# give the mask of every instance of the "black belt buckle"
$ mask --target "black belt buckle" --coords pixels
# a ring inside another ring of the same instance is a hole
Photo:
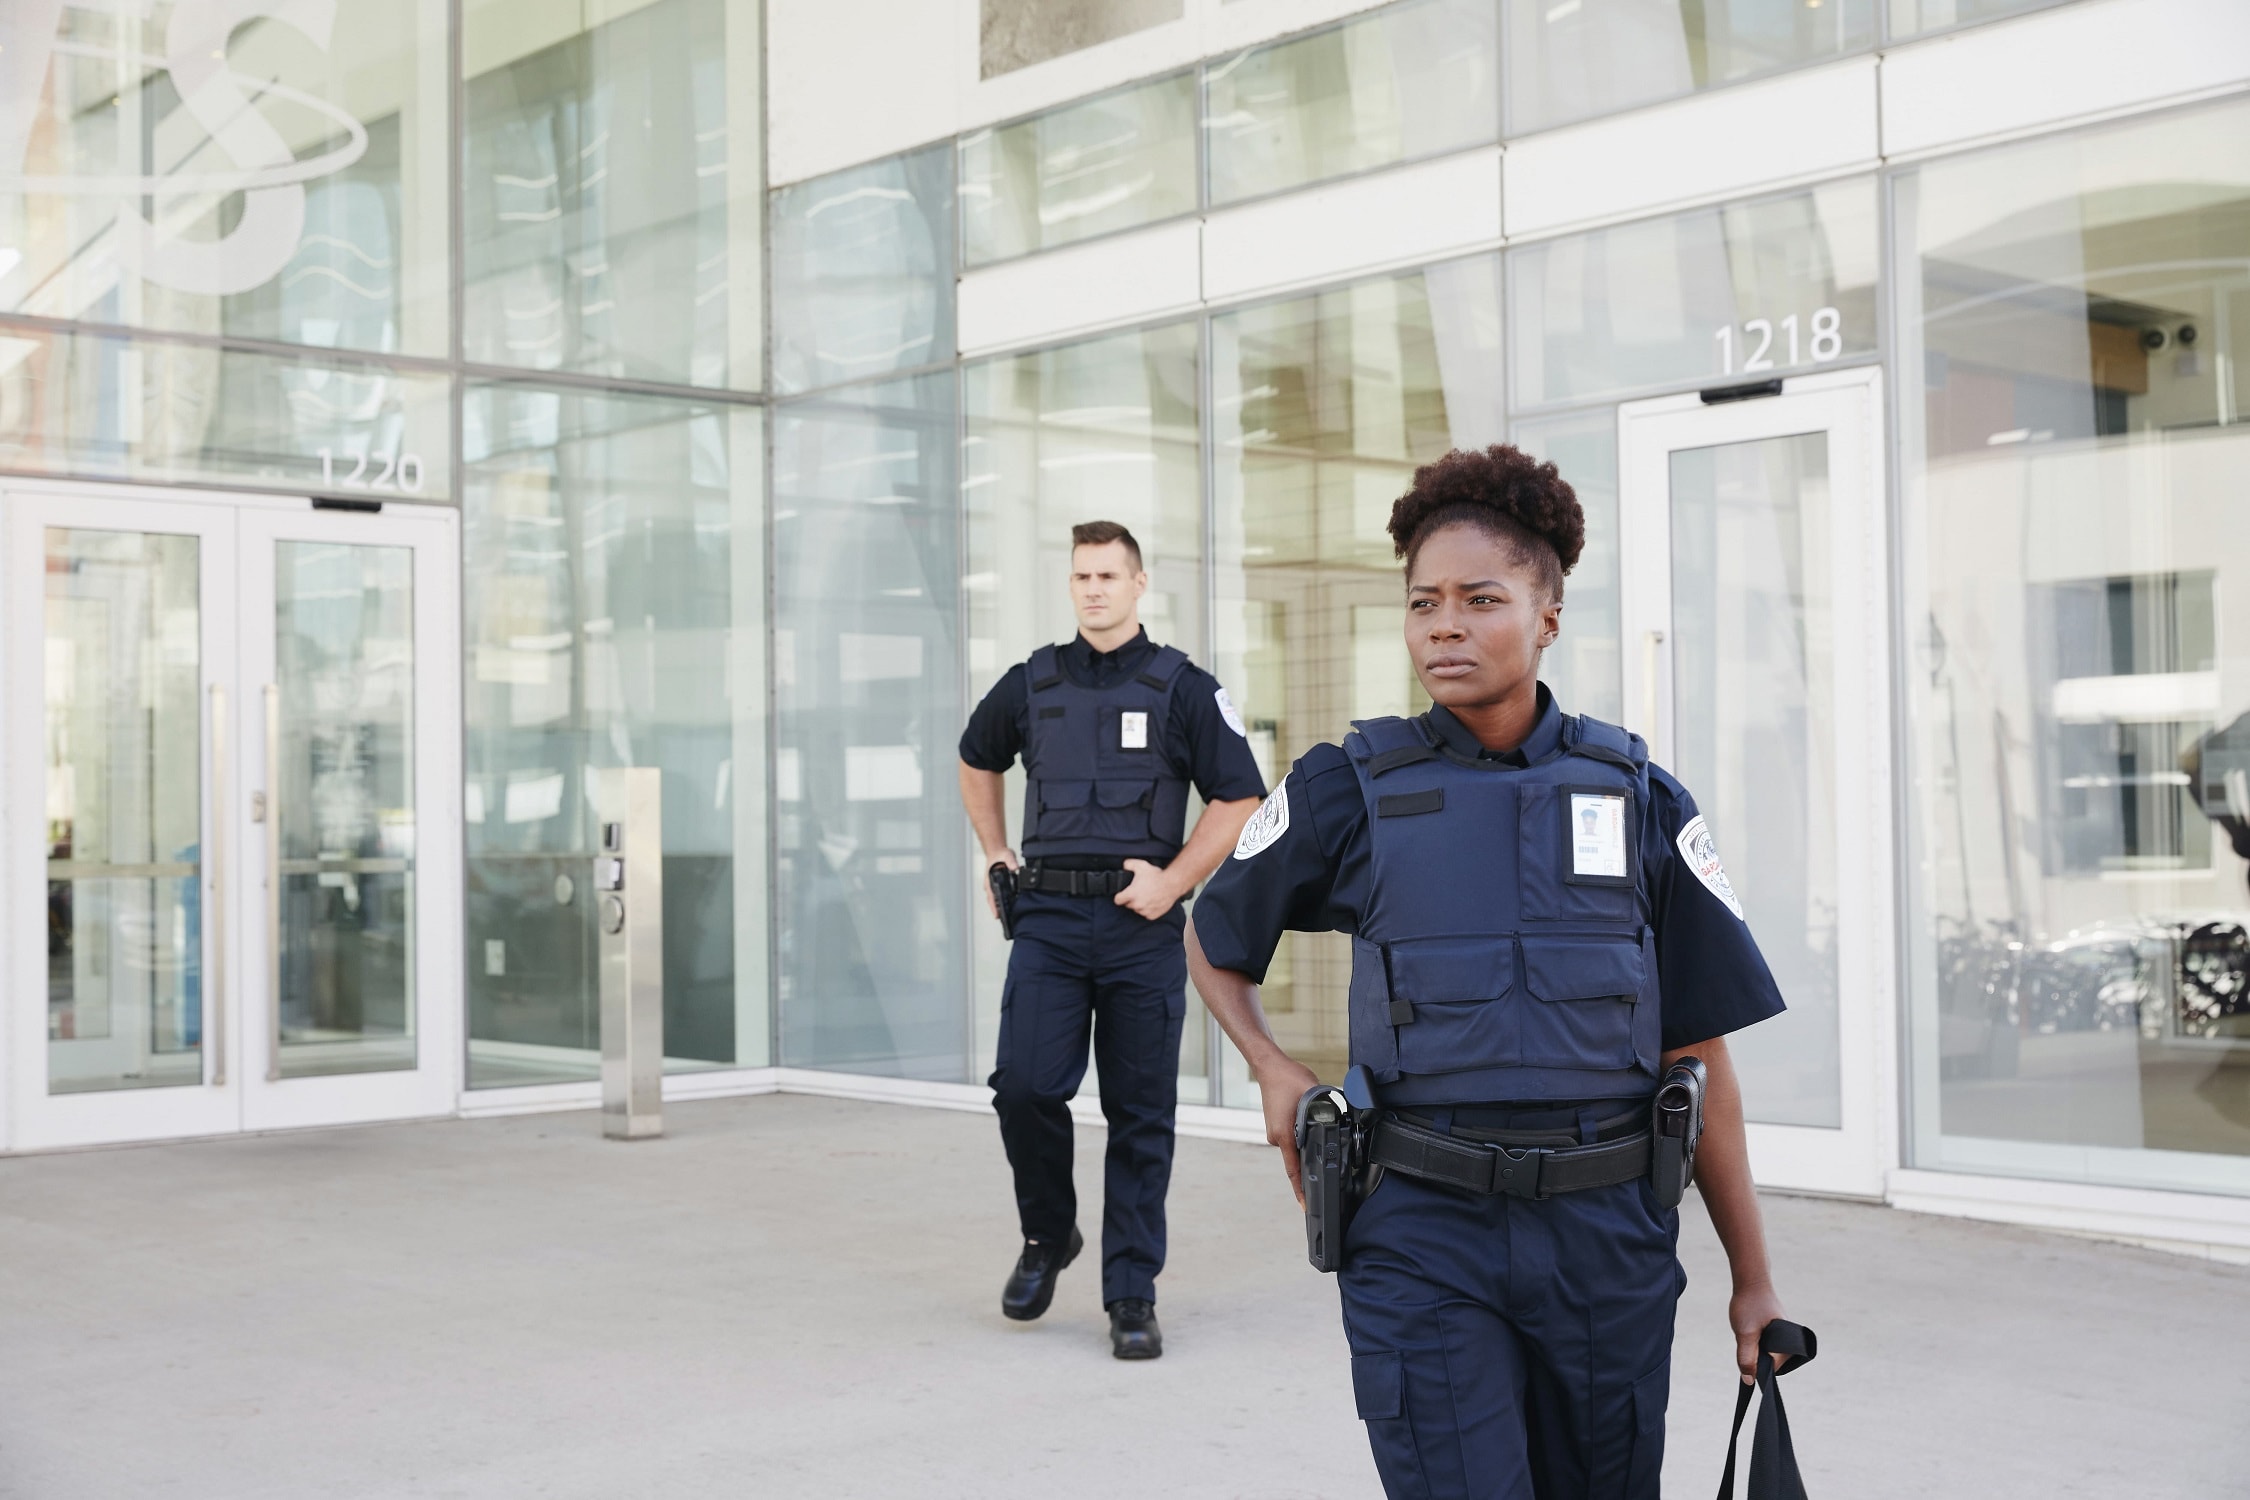
[[[1543,1201],[1550,1196],[1542,1187],[1543,1167],[1551,1152],[1545,1148],[1533,1147],[1513,1148],[1495,1145],[1491,1149],[1493,1153],[1493,1192],[1509,1196]]]

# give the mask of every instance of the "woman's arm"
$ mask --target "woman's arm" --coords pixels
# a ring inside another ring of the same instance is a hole
[[[1295,1109],[1304,1092],[1320,1082],[1311,1069],[1289,1057],[1274,1038],[1260,1003],[1258,985],[1240,971],[1217,968],[1208,962],[1197,938],[1191,918],[1184,937],[1190,975],[1208,1010],[1244,1057],[1260,1089],[1268,1143],[1282,1151],[1284,1169],[1301,1208],[1303,1191],[1295,1133]]]
[[[1736,1338],[1738,1367],[1746,1385],[1754,1380],[1760,1336],[1768,1321],[1786,1316],[1771,1279],[1761,1215],[1750,1171],[1739,1081],[1723,1038],[1665,1052],[1664,1069],[1686,1055],[1700,1058],[1707,1070],[1703,1134],[1696,1154],[1694,1179],[1729,1261],[1733,1287],[1728,1316]],[[1776,1356],[1777,1369],[1787,1356]]]

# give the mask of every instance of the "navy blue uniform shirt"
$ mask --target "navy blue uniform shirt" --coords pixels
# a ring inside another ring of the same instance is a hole
[[[1170,764],[1181,771],[1207,803],[1263,797],[1267,790],[1236,713],[1215,677],[1190,662],[1182,667],[1174,681],[1162,748]],[[1027,664],[1019,663],[1006,672],[974,709],[959,743],[960,760],[973,768],[996,773],[1007,772],[1027,743],[1029,688]],[[1081,634],[1057,648],[1058,665],[1078,684],[1099,690],[1142,672],[1158,648],[1144,631],[1110,652],[1097,651]],[[1048,862],[1063,867],[1081,863],[1115,866],[1116,860],[1081,861],[1065,858]]]
[[[1240,972],[1261,983],[1285,930],[1356,932],[1369,876],[1368,816],[1356,773],[1341,746],[1323,742],[1299,758],[1274,796],[1287,798],[1287,827],[1247,858],[1240,847],[1216,872],[1193,907],[1193,924],[1205,956],[1214,966]],[[1708,859],[1709,883],[1693,869],[1678,842],[1686,831],[1692,846],[1701,827],[1693,798],[1671,775],[1650,765],[1651,814],[1642,824],[1642,864],[1652,905],[1662,1010],[1662,1047],[1669,1051],[1739,1030],[1785,1009],[1777,986],[1738,909],[1715,857]],[[1443,746],[1457,754],[1527,767],[1561,752],[1563,715],[1542,683],[1538,721],[1522,746],[1511,752],[1489,752],[1445,707],[1433,707],[1424,718]],[[1253,831],[1273,820],[1263,811],[1251,821]]]

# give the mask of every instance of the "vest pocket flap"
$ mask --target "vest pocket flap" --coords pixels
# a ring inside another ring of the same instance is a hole
[[[1039,802],[1043,809],[1073,808],[1085,806],[1093,791],[1094,783],[1087,781],[1072,781],[1042,779],[1038,783]]]
[[[1155,786],[1154,779],[1106,779],[1096,784],[1099,805],[1109,809],[1139,805],[1148,800]]]
[[[1597,939],[1547,939],[1524,942],[1526,986],[1540,1000],[1555,1001],[1613,998],[1636,999],[1645,985],[1647,973],[1643,949],[1636,943]]]
[[[1495,1000],[1506,994],[1513,984],[1513,951],[1506,937],[1409,940],[1391,944],[1388,951],[1391,996],[1417,1005],[1455,1001]]]

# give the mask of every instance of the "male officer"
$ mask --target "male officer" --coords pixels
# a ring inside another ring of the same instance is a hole
[[[1090,1027],[1108,1133],[1101,1273],[1115,1357],[1140,1360],[1161,1355],[1153,1285],[1165,1257],[1164,1201],[1171,1165],[1185,983],[1181,900],[1225,858],[1265,790],[1240,719],[1223,688],[1175,648],[1154,646],[1139,623],[1138,603],[1149,585],[1137,542],[1123,525],[1099,520],[1074,526],[1069,586],[1080,632],[1069,644],[1043,647],[1000,679],[975,710],[960,742],[962,797],[987,862],[1017,871],[1013,948],[1003,996],[997,1063],[990,1082],[1014,1179],[1024,1246],[1002,1296],[1005,1317],[1035,1320],[1050,1306],[1058,1275],[1079,1253],[1069,1101],[1085,1076]],[[1020,753],[1027,771],[1021,867],[1006,838],[1002,776]],[[1207,804],[1190,838],[1185,819],[1191,783]]]
[[[1389,524],[1404,570],[1404,646],[1433,707],[1419,717],[1369,720],[1299,759],[1198,903],[1187,943],[1196,986],[1258,1080],[1269,1136],[1297,1184],[1294,1113],[1315,1075],[1283,1053],[1266,1024],[1256,991],[1284,929],[1351,933],[1350,1052],[1373,1092],[1372,1161],[1384,1168],[1344,1233],[1339,1289],[1356,1399],[1387,1494],[1397,1500],[1653,1500],[1658,1492],[1679,1269],[1676,1210],[1656,1193],[1650,1102],[1668,1068],[1690,1054],[1708,1068],[1705,1127],[1694,1177],[1731,1266],[1737,1367],[1750,1374],[1765,1325],[1780,1316],[1749,1172],[1739,1088],[1724,1037],[1783,1006],[1694,799],[1622,729],[1567,713],[1538,678],[1540,655],[1561,629],[1564,578],[1584,546],[1584,514],[1557,470],[1511,447],[1452,453],[1418,471]]]

